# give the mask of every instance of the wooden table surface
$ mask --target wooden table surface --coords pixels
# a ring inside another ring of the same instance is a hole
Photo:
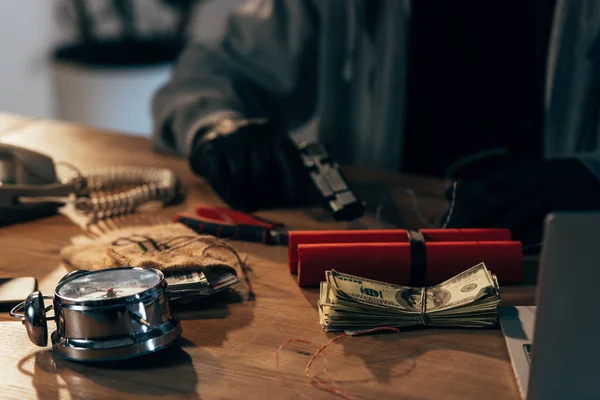
[[[3,399],[86,399],[103,398],[122,399],[173,398],[208,399],[297,399],[332,399],[340,397],[313,387],[303,372],[311,353],[336,335],[324,333],[318,322],[317,289],[300,289],[287,271],[287,248],[236,242],[236,248],[246,255],[253,270],[251,277],[256,299],[248,302],[241,289],[241,297],[223,297],[180,311],[184,336],[179,345],[150,356],[107,365],[69,362],[52,355],[51,350],[31,345],[22,324],[0,313],[0,385]],[[360,399],[518,399],[518,391],[501,331],[497,329],[481,330],[426,329],[389,334],[345,338],[329,347],[327,353],[330,372],[346,392]],[[155,218],[172,219],[176,211],[191,210],[197,203],[222,204],[206,183],[191,174],[184,160],[154,153],[148,140],[74,125],[0,114],[0,141],[44,152],[58,161],[68,161],[80,168],[116,165],[167,167],[177,172],[189,191],[184,204],[158,211]],[[59,251],[82,230],[62,215],[0,229],[0,277],[35,276],[43,293],[52,293],[54,286],[68,270],[62,265]],[[366,202],[376,205],[392,188],[409,187],[419,195],[419,206],[424,216],[433,221],[440,218],[446,205],[442,198],[443,183],[422,178],[349,169],[347,175]],[[317,210],[282,210],[258,213],[263,216],[281,221],[293,228],[366,228],[374,226],[373,208],[366,216],[351,224],[330,222]],[[419,227],[410,198],[397,195],[384,210],[384,226]],[[504,302],[510,304],[534,304],[532,287],[502,287]],[[312,344],[292,344],[281,353],[280,370],[290,384],[301,396],[285,387],[276,369],[275,356],[279,345],[291,338],[309,340]],[[322,377],[322,362],[318,359],[311,370]]]

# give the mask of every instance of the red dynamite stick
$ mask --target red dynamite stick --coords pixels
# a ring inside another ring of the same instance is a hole
[[[298,271],[298,283],[301,287],[316,286],[324,279],[326,270],[334,269],[339,272],[401,285],[408,285],[411,278],[411,248],[409,243],[351,243],[349,244],[303,244],[298,247],[299,266]],[[520,242],[514,241],[494,242],[434,242],[426,243],[426,258],[427,264],[424,285],[428,286],[440,283],[483,261],[489,270],[496,275],[500,284],[517,284],[522,282],[523,276],[522,246]]]
[[[296,274],[298,267],[298,245],[303,244],[348,243],[371,243],[394,242],[409,242],[407,231],[402,229],[388,230],[336,230],[314,231],[289,231],[288,256],[290,273]],[[509,229],[422,229],[420,231],[424,236],[426,242],[455,242],[459,241],[463,242],[478,241],[511,241],[511,234]]]

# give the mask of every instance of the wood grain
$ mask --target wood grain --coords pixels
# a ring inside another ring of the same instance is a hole
[[[277,347],[288,338],[308,339],[313,345],[292,344],[281,355],[281,370],[296,390],[308,399],[333,399],[337,396],[314,388],[304,376],[304,369],[311,353],[335,335],[323,333],[319,325],[316,305],[318,294],[315,289],[301,290],[286,270],[287,249],[236,241],[235,246],[247,256],[253,270],[251,277],[256,299],[247,301],[246,287],[242,285],[236,293],[222,295],[205,303],[177,310],[184,330],[181,344],[151,356],[107,365],[68,362],[52,355],[48,348],[38,348],[30,343],[21,324],[4,316],[0,319],[0,384],[4,399],[106,399],[188,398],[193,399],[293,399],[300,398],[282,384],[274,364]],[[364,337],[345,338],[327,351],[331,372],[347,392],[361,399],[405,398],[410,399],[518,399],[518,392],[500,329],[482,330],[426,329]],[[0,135],[0,141],[22,146],[47,153],[57,160],[69,161],[81,168],[115,165],[167,166],[177,172],[188,189],[186,203],[154,213],[153,218],[171,219],[178,210],[192,210],[197,203],[223,204],[206,183],[191,174],[185,160],[154,153],[148,140],[70,124],[37,120],[22,124],[13,132]],[[0,229],[0,276],[36,276],[43,292],[50,293],[65,271],[58,252],[82,231],[61,215]],[[373,209],[392,188],[407,187],[419,193],[421,212],[431,221],[439,220],[446,205],[441,196],[443,183],[422,178],[348,168],[347,174],[359,192],[372,205],[367,216],[351,224],[329,221],[319,209],[267,211],[259,214],[283,222],[293,228],[374,227]],[[393,195],[385,209],[383,226],[421,226],[412,209],[412,199]],[[503,288],[506,303],[531,304],[533,300],[532,287]],[[19,117],[0,115],[0,127],[22,122]],[[317,359],[312,373],[319,374],[322,364]]]

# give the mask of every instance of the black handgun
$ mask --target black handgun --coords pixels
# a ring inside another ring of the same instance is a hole
[[[314,142],[298,143],[298,148],[304,165],[307,170],[310,177],[322,200],[324,207],[331,212],[335,220],[349,221],[362,217],[365,210],[365,204],[359,200],[350,188],[342,174],[338,164],[333,160],[326,150],[320,143]]]

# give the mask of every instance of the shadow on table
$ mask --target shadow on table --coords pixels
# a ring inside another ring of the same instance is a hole
[[[255,296],[248,300],[248,290],[245,283],[239,289],[229,289],[215,294],[207,298],[188,304],[173,303],[172,310],[174,315],[182,321],[182,325],[187,338],[199,347],[221,347],[227,339],[230,331],[238,330],[250,325],[253,319],[253,310],[255,303]]]
[[[492,334],[500,338],[501,334],[499,328],[481,329],[451,329],[429,328],[403,328],[400,333],[384,332],[369,335],[343,338],[339,343],[343,346],[344,355],[352,357],[357,357],[363,360],[364,364],[372,374],[375,380],[379,382],[387,382],[391,379],[409,374],[416,365],[419,356],[430,350],[450,350],[499,359],[507,359],[507,352],[498,350],[504,345],[504,340],[486,340]],[[400,362],[408,365],[399,372],[391,373]],[[336,337],[337,333],[328,333],[329,339]],[[365,382],[374,380],[366,377]],[[407,360],[411,360],[411,365],[407,364]]]
[[[359,199],[366,204],[365,214],[375,216],[378,207],[383,203],[381,207],[380,220],[382,227],[391,228],[401,228],[407,226],[401,214],[401,211],[395,201],[395,197],[389,188],[374,184],[361,183],[352,186]],[[313,207],[304,209],[307,217],[315,221],[326,222],[334,222],[331,213],[323,207],[315,206]],[[369,224],[362,218],[348,222],[348,227],[352,229],[365,229],[374,228],[373,224]]]
[[[217,319],[223,319],[231,315],[230,308],[231,304],[243,303],[244,299],[242,294],[235,290],[225,290],[209,297],[188,303],[172,302],[171,308],[174,315],[181,320]]]
[[[381,212],[380,217],[382,224],[386,224],[386,227],[390,228],[394,227],[398,228],[402,228],[406,227],[406,222],[398,205],[395,201],[394,189],[387,186],[383,186],[380,184],[363,182],[353,184],[353,188],[359,197],[366,205],[366,212],[375,214],[379,206]]]
[[[306,299],[314,309],[318,311],[319,307],[318,308],[318,303],[320,295],[320,289],[318,288],[303,288],[302,287],[301,292]]]
[[[194,347],[193,343],[181,337],[178,343],[155,353],[130,359],[117,361],[84,363],[65,360],[48,350],[41,351],[31,354],[20,360],[18,367],[21,372],[31,376],[33,385],[39,398],[50,399],[58,399],[62,397],[60,392],[66,389],[70,393],[72,398],[92,396],[94,388],[90,387],[90,383],[105,387],[111,391],[116,391],[146,396],[162,396],[168,394],[178,394],[185,395],[192,399],[201,399],[195,390],[199,380],[190,355],[184,349]],[[202,352],[206,362],[211,363],[212,356],[207,352]],[[32,371],[28,366],[33,363]]]
[[[372,377],[367,376],[361,379],[356,379],[348,380],[347,383],[366,383],[374,381],[381,383],[388,383],[393,379],[399,379],[409,375],[416,367],[418,357],[422,352],[421,348],[398,340],[397,333],[391,332],[381,332],[368,338],[359,336],[354,337],[350,336],[342,338],[339,343],[343,348],[344,355],[350,359],[355,358],[361,358],[365,366],[371,372]],[[338,379],[337,383],[344,383],[344,379]],[[327,335],[335,338],[336,333]],[[343,378],[343,373],[339,374]]]
[[[392,378],[399,378],[408,374],[413,370],[416,365],[415,359],[420,353],[419,347],[411,346],[407,346],[402,342],[397,340],[397,333],[391,332],[380,332],[382,333],[353,337],[349,336],[341,339],[338,343],[343,346],[344,354],[349,356],[361,358],[366,366],[371,372],[377,382],[387,382]],[[319,288],[305,288],[300,291],[310,304],[318,311]],[[337,333],[328,333],[327,337],[323,337],[322,343],[314,343],[318,345],[323,345],[343,332]],[[347,382],[365,383],[374,380],[370,377],[362,379],[352,379]],[[392,373],[393,368],[400,363],[407,365],[402,371]],[[390,344],[394,343],[392,351],[388,352],[382,351],[385,347],[386,343]],[[336,381],[343,384],[344,379]],[[315,318],[315,324],[319,323]],[[336,346],[339,344],[333,344],[330,346]],[[321,379],[324,376],[318,374]],[[339,376],[343,376],[342,372]]]

